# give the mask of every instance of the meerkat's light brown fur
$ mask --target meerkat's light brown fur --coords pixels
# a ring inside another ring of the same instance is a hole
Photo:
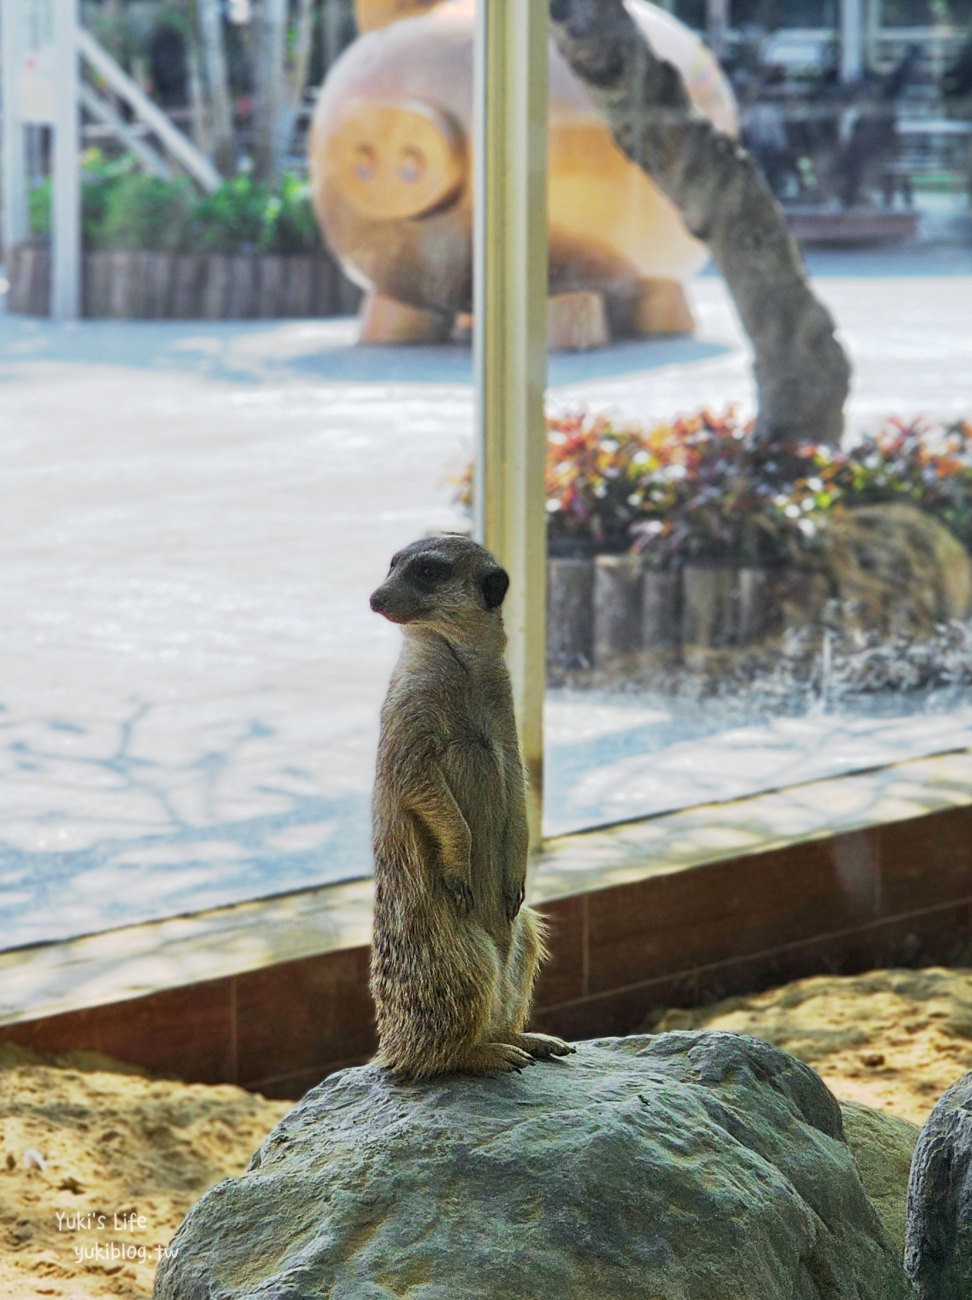
[[[411,1078],[454,1072],[513,1071],[540,1059],[574,1050],[558,1038],[524,1032],[536,973],[544,954],[542,919],[523,903],[528,847],[524,771],[515,726],[500,607],[508,585],[507,575],[486,549],[461,536],[444,536],[415,542],[394,556],[388,576],[371,598],[372,608],[403,627],[404,643],[383,707],[373,806],[376,895],[371,985],[377,1011],[380,1064]]]

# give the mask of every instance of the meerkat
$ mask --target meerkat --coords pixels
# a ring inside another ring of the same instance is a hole
[[[501,608],[510,579],[490,552],[463,536],[447,535],[414,542],[394,555],[387,578],[370,597],[371,608],[402,628],[405,640],[382,709],[373,806],[375,911],[370,984],[376,1008],[379,1043],[377,1061],[393,1072],[413,1079],[454,1072],[517,1071],[539,1059],[566,1055],[575,1049],[556,1037],[525,1032],[536,971],[546,954],[542,918],[523,904],[528,850],[524,768],[515,725]]]

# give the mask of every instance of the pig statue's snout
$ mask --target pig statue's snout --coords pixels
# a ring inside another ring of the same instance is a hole
[[[333,182],[346,201],[363,216],[381,220],[417,218],[447,207],[460,193],[467,173],[463,127],[445,111],[420,101],[376,102],[358,99],[343,105],[327,136],[326,153]]]

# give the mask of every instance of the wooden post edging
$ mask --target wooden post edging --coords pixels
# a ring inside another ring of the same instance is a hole
[[[181,253],[151,250],[95,250],[83,255],[82,313],[86,318],[181,319],[323,318],[353,314],[361,297],[360,291],[346,279],[326,250],[306,254],[264,255]],[[50,307],[50,250],[45,244],[15,244],[8,252],[7,273],[10,285],[7,310],[13,314],[48,315]]]
[[[646,665],[706,668],[732,652],[767,644],[789,629],[806,631],[819,625],[829,593],[829,581],[823,573],[797,568],[763,568],[747,565],[692,563],[668,570],[654,570],[639,556],[602,555],[587,559],[551,557],[548,562],[548,675],[588,669],[604,672]]]

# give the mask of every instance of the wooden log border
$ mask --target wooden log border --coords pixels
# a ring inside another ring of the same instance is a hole
[[[666,571],[654,570],[638,557],[625,555],[584,559],[551,557],[548,563],[548,626],[547,669],[553,677],[580,669],[607,671],[643,664],[676,665],[704,668],[729,652],[762,646],[792,630],[819,628],[831,589],[825,575],[811,570],[694,563]]]
[[[116,250],[87,252],[83,260],[82,312],[85,318],[224,320],[229,319],[318,318],[356,314],[363,293],[346,276],[326,249],[311,255],[237,255]],[[43,316],[50,315],[51,254],[48,245],[27,242],[10,248],[6,268],[9,285],[7,311],[16,314]]]

